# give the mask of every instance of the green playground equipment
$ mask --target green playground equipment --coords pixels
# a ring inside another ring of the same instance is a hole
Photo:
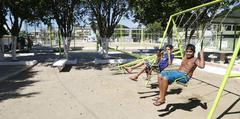
[[[240,73],[232,74],[231,72],[235,62],[238,54],[240,50],[240,36],[238,39],[238,42],[233,54],[229,65],[228,66],[227,70],[222,81],[221,85],[219,89],[216,97],[212,107],[208,115],[208,119],[212,119],[213,117],[213,115],[217,107],[220,100],[225,87],[229,78],[233,78],[240,77]]]
[[[231,73],[232,69],[234,65],[234,63],[240,50],[240,37],[239,37],[237,45],[233,53],[232,58],[225,74],[220,87],[218,93],[211,109],[209,113],[207,118],[210,119],[212,119],[215,111],[221,98],[223,92],[227,82],[228,78],[231,78],[240,77],[240,73],[234,73],[236,74]],[[197,9],[208,6],[213,5],[224,1],[222,0],[216,0],[214,1],[194,7],[190,9],[185,10],[170,16],[169,20],[167,24],[167,26],[164,32],[162,40],[160,43],[161,43],[159,47],[162,47],[164,39],[166,38],[167,32],[169,28],[171,21],[173,24],[174,29],[176,29],[176,23],[175,25],[174,17],[181,14]],[[226,17],[229,13],[231,11],[230,9],[220,23],[222,27],[222,21],[224,21]],[[180,42],[179,41],[179,37],[176,33],[177,38],[179,43],[182,43]],[[179,47],[181,52],[182,52],[181,47]],[[203,40],[203,38],[201,38],[201,43]],[[177,32],[176,30],[174,31]]]
[[[48,24],[48,30],[50,43],[50,46],[53,47],[54,34],[52,30],[53,30],[51,23],[49,26]]]
[[[147,56],[143,58],[130,62],[125,64],[119,65],[118,64],[118,69],[121,70],[123,70],[123,67],[127,66],[131,66],[136,64],[147,60],[153,62],[151,61],[155,61],[152,59],[156,59],[156,55],[151,55],[153,56]]]
[[[178,51],[176,52],[174,52],[175,58],[183,58],[183,51],[182,40],[184,35],[179,35],[181,34],[178,30],[178,25],[176,23],[177,20],[180,15],[184,15],[185,13],[190,12],[194,10],[202,8],[208,6],[216,4],[221,2],[224,0],[217,0],[204,4],[188,9],[174,14],[170,16],[170,17],[167,24],[166,28],[163,34],[163,36],[160,42],[159,48],[162,48],[163,46],[164,40],[166,40],[167,32],[168,30],[169,32],[170,26],[170,25],[174,26],[172,27],[172,31],[176,38],[177,47],[179,48],[175,49],[176,50]],[[125,66],[132,65],[132,64],[141,62],[143,60],[137,59],[139,60],[134,61],[121,65],[118,66],[122,67],[120,66]],[[199,42],[200,40],[199,44],[203,42],[203,35],[201,36]],[[197,18],[195,18],[194,22],[191,24],[192,26],[195,21],[196,23]],[[193,17],[191,16],[187,22],[189,22],[189,20]],[[182,22],[182,17],[181,20],[179,24]],[[198,17],[200,16],[198,15],[197,15]],[[185,24],[187,24],[186,22]],[[178,18],[175,18],[176,17]]]
[[[182,38],[182,37],[178,31],[178,25],[176,24],[177,18],[174,18],[178,16],[194,10],[217,4],[218,4],[224,1],[222,0],[214,0],[214,1],[197,6],[180,12],[174,14],[170,16],[165,30],[163,34],[163,36],[160,42],[159,48],[161,48],[163,45],[165,39],[166,41],[167,33],[169,30],[172,23],[173,28],[172,28],[173,35],[174,33],[178,44],[178,48],[176,53],[180,53],[180,55],[178,56],[174,56],[177,57],[181,58],[183,57]],[[235,48],[229,65],[225,74],[218,92],[214,102],[209,113],[208,114],[208,119],[212,119],[215,111],[221,98],[223,92],[229,78],[231,78],[240,77],[240,73],[236,73],[234,74],[232,73],[232,69],[233,67],[238,54],[239,54],[240,50],[240,36],[238,39],[238,42]],[[121,65],[119,66],[127,66],[135,64],[145,60],[148,59],[155,58],[152,56],[147,56],[142,59],[138,59],[138,60]],[[224,21],[226,17],[230,12],[231,10],[226,13],[228,14],[226,14],[221,21],[220,26],[222,26],[222,21]],[[199,42],[202,43],[204,38],[203,37],[203,32],[201,36]],[[146,85],[148,85],[150,79],[148,79],[148,81]],[[206,26],[203,30],[204,31],[206,30]],[[213,19],[210,19],[212,20],[208,23],[211,23]],[[176,81],[177,83],[177,80]]]
[[[214,0],[214,1],[200,5],[186,10],[176,13],[172,15],[171,15],[169,19],[165,30],[162,38],[160,42],[159,48],[161,48],[163,46],[163,42],[165,39],[167,35],[167,32],[169,29],[171,22],[173,23],[173,29],[176,34],[178,45],[179,49],[181,53],[181,58],[183,55],[183,51],[181,39],[178,34],[179,34],[177,30],[177,26],[175,22],[174,17],[184,14],[188,12],[190,12],[194,10],[202,8],[208,6],[216,4],[221,2],[224,0]]]
[[[58,31],[58,42],[59,54],[61,55],[62,54],[61,47],[61,41],[62,39],[60,31]]]
[[[113,48],[109,47],[110,50],[112,50],[124,53],[125,54],[132,56],[139,59],[144,58],[144,56],[142,55],[131,53],[130,53],[126,51]]]

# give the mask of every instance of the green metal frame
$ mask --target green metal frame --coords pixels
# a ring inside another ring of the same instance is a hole
[[[179,38],[179,34],[177,30],[177,26],[173,18],[172,20],[174,29],[173,30],[175,31],[177,39],[178,45],[179,50],[181,55],[181,58],[183,58],[183,51],[181,39]]]
[[[238,74],[231,74],[232,69],[234,65],[234,63],[240,50],[240,38],[239,36],[237,47],[236,47],[232,56],[232,58],[229,65],[228,66],[227,70],[224,76],[224,79],[223,79],[217,95],[214,102],[212,107],[208,115],[208,119],[212,119],[214,113],[217,107],[223,92],[225,87],[228,80],[228,78],[239,77],[240,77],[240,74],[236,73]]]
[[[58,31],[58,45],[60,57],[62,53],[61,48],[61,41],[62,39],[60,31]]]
[[[214,113],[216,109],[221,98],[222,94],[227,82],[228,78],[239,77],[240,77],[240,73],[235,74],[231,74],[232,69],[235,61],[237,57],[238,52],[239,54],[240,46],[240,37],[239,37],[237,46],[236,47],[233,54],[232,58],[228,67],[227,70],[226,75],[225,73],[224,78],[222,82],[217,95],[213,105],[208,115],[208,119],[212,119]],[[214,0],[214,1],[191,8],[180,12],[172,15],[170,17],[166,28],[164,32],[163,38],[161,39],[160,46],[158,47],[162,47],[164,39],[166,38],[166,35],[170,25],[170,24],[172,20],[175,28],[176,30],[176,24],[174,22],[173,17],[174,17],[181,14],[197,9],[203,7],[208,6],[222,2],[224,0]],[[201,40],[203,40],[202,38]]]
[[[130,53],[122,50],[120,50],[113,48],[109,47],[110,50],[112,50],[124,53],[125,54],[132,56],[136,58],[140,58],[138,59],[143,58],[145,57],[145,56],[137,54]]]
[[[173,20],[174,17],[185,13],[188,12],[192,11],[193,10],[208,6],[222,2],[224,0],[214,0],[214,1],[203,4],[189,9],[187,9],[183,11],[176,13],[172,15],[171,15],[169,19],[165,30],[162,38],[160,42],[159,48],[161,48],[163,46],[163,42],[166,37],[167,33],[167,32],[169,29],[169,27],[172,21],[173,21],[173,25],[175,27],[177,26],[175,25],[174,24],[175,24]],[[181,54],[183,54],[183,52],[181,51],[183,51],[182,47],[179,47],[181,52],[182,52]]]
[[[48,26],[49,38],[50,42],[50,46],[53,47],[53,36],[52,33],[53,35],[52,30],[52,26],[50,25]]]
[[[155,56],[157,55],[153,55],[151,56],[145,56],[144,58],[133,61],[122,65],[119,65],[119,67],[130,66],[134,65],[140,62],[147,60],[151,60],[157,57]]]
[[[214,1],[200,5],[186,10],[176,13],[172,15],[171,15],[169,19],[165,30],[162,38],[160,42],[159,48],[162,48],[164,39],[166,38],[167,32],[169,29],[169,25],[170,27],[171,22],[174,22],[173,17],[177,16],[178,15],[183,14],[187,12],[189,12],[193,10],[198,9],[202,7],[208,6],[222,2],[224,0],[214,0]],[[119,65],[119,67],[126,66],[128,66],[133,65],[142,61],[146,59],[149,59],[149,56],[144,57],[143,59],[139,59],[135,61],[127,63],[123,65]],[[183,50],[181,46],[180,48],[181,56],[174,56],[177,57],[183,58]],[[176,28],[176,23],[175,26]]]
[[[220,100],[225,87],[227,83],[228,78],[239,77],[240,77],[240,73],[235,74],[231,74],[232,69],[234,65],[234,63],[240,50],[240,37],[239,37],[237,46],[235,48],[234,52],[232,56],[232,58],[228,67],[225,75],[220,87],[217,95],[214,102],[212,107],[209,113],[207,118],[210,119],[212,119],[214,113],[217,107]],[[173,26],[177,34],[178,44],[180,40],[177,31],[175,21],[172,19],[176,16],[184,13],[189,12],[193,10],[208,6],[222,2],[224,0],[214,0],[214,1],[204,4],[198,6],[182,11],[175,14],[171,15],[169,19],[165,30],[162,38],[160,42],[159,48],[161,48],[163,44],[164,39],[166,38],[167,32],[169,29],[170,23],[173,22]],[[153,56],[147,56],[147,57],[122,65],[123,66],[128,66],[137,62],[139,62],[143,61],[147,59],[153,58]],[[182,58],[183,49],[182,51],[180,47],[181,56]]]

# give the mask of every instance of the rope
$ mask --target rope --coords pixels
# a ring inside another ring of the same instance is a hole
[[[184,13],[181,18],[179,23],[178,26],[182,23],[183,19],[183,18],[185,15],[185,13]],[[172,32],[173,30],[171,30],[167,35],[168,37]],[[179,16],[177,16],[176,21],[177,21]],[[173,27],[171,28],[173,29]]]
[[[225,20],[231,11],[232,11],[233,7],[231,8],[230,9],[221,21],[220,23],[220,27],[222,24],[224,20],[225,22]],[[208,24],[211,24],[213,20],[217,15],[217,13],[216,11],[214,15]],[[205,32],[207,28],[207,25],[205,26],[203,31],[204,31],[202,34],[202,36],[204,36]],[[200,39],[200,43],[204,42],[203,41],[203,37]],[[217,10],[218,10],[222,7],[220,5]],[[201,48],[203,49],[207,47],[205,46],[203,47]],[[221,28],[221,30],[222,30],[222,29]],[[199,45],[200,45],[200,44],[199,43]]]
[[[197,16],[196,12],[192,12],[194,13],[192,14],[191,15],[187,21],[186,23],[185,21],[185,25],[184,23],[183,28],[185,27],[187,23],[192,19],[193,15],[196,15]]]

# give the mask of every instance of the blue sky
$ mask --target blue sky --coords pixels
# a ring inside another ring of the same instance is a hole
[[[128,19],[124,17],[125,18],[122,18],[120,22],[119,23],[119,24],[127,26],[130,28],[136,28],[139,24],[138,23],[134,23],[131,19]],[[27,26],[28,32],[34,31],[34,26],[28,26],[30,25]],[[47,27],[46,26],[42,24],[43,25],[39,25],[39,27],[35,28],[39,30],[40,29],[46,29]],[[25,23],[24,22],[21,29],[23,31],[25,31],[26,27]],[[57,27],[57,25],[54,25],[54,27]]]
[[[127,26],[131,28],[136,28],[139,24],[138,23],[134,23],[131,19],[123,18],[122,18],[119,24],[121,24]]]

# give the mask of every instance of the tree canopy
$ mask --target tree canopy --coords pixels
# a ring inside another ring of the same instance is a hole
[[[136,21],[141,23],[145,25],[156,22],[161,22],[162,26],[165,27],[170,16],[171,15],[180,11],[188,9],[205,3],[213,1],[211,0],[170,0],[130,0],[129,3],[132,13],[132,15],[135,20]],[[207,12],[216,10],[218,7],[218,5],[213,5],[213,7],[207,7],[207,8],[202,19],[206,18],[207,14]],[[229,4],[235,1],[225,1],[224,4]],[[188,13],[186,18],[188,18],[191,14],[192,13]]]
[[[6,9],[5,9],[2,1],[0,1],[0,38],[5,34],[7,34],[7,30],[4,28],[4,24],[6,20],[5,17],[7,13],[6,14]]]
[[[93,18],[96,20],[99,32],[101,37],[104,38],[110,38],[114,31],[114,29],[121,19],[124,14],[128,11],[128,5],[127,0],[114,0],[116,1],[110,0],[86,0],[90,10],[91,10],[90,14],[88,15],[93,16]]]

